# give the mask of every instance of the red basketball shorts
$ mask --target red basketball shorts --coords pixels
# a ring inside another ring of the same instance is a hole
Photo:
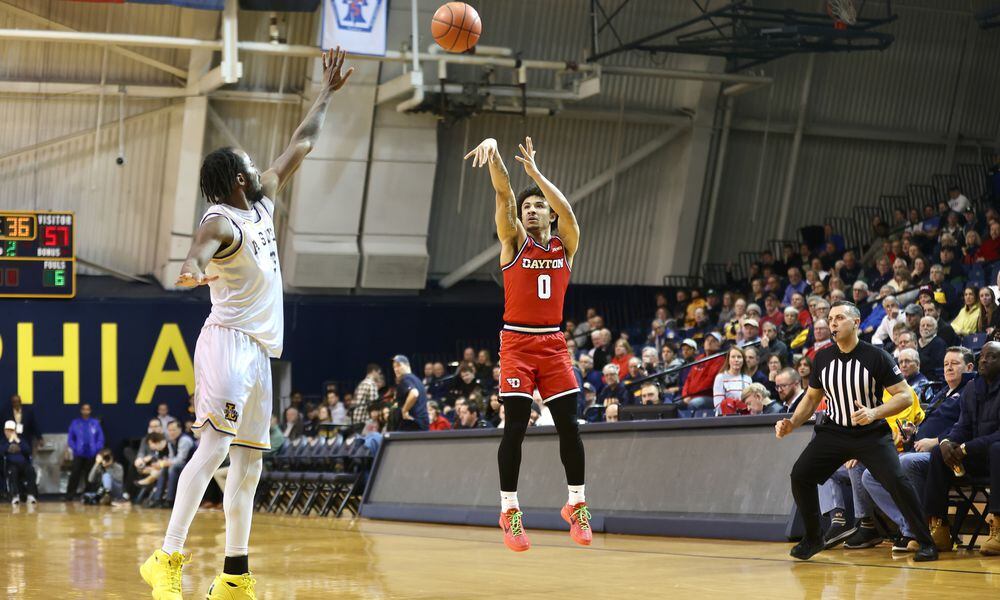
[[[502,330],[500,336],[500,398],[519,397],[533,399],[533,392],[537,389],[544,403],[557,398],[577,393],[579,389],[573,370],[564,336],[562,332],[539,334],[533,334]]]

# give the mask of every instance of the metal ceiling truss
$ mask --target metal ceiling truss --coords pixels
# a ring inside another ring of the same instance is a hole
[[[884,3],[885,13],[878,17],[863,17],[864,1],[860,3],[856,23],[849,25],[839,23],[827,13],[762,8],[753,6],[746,0],[736,0],[718,8],[708,10],[708,0],[691,0],[701,14],[631,41],[624,41],[614,26],[614,19],[634,0],[624,0],[610,12],[605,5],[611,0],[591,0],[591,55],[587,62],[595,62],[623,52],[673,53],[723,57],[727,59],[727,72],[736,72],[793,54],[869,51],[886,49],[894,42],[894,36],[877,29],[896,20],[889,1]],[[618,45],[605,49],[600,48],[600,35],[608,29]]]

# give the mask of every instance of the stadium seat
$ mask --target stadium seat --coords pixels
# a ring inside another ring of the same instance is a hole
[[[962,340],[962,345],[974,352],[977,353],[983,348],[987,340],[987,333],[976,333],[964,336]]]

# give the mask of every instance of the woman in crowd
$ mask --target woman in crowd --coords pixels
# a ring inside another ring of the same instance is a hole
[[[748,374],[744,351],[738,347],[734,347],[729,350],[727,357],[715,379],[713,387],[714,403],[716,415],[738,414],[740,410],[746,410],[741,398],[743,390],[753,382]]]
[[[799,374],[803,382],[808,382],[812,369],[812,362],[807,356],[801,356],[795,363],[795,369]]]
[[[799,319],[799,310],[793,306],[789,306],[784,310],[782,326],[779,329],[779,339],[790,347],[792,341],[801,333],[803,327]]]
[[[797,293],[792,295],[792,301],[791,306],[797,310],[799,323],[804,328],[809,327],[812,322],[812,316],[807,305],[807,301],[805,295]]]
[[[996,297],[990,287],[984,287],[979,290],[980,314],[977,331],[993,334],[1000,324],[1000,313],[997,309]]]
[[[952,326],[956,334],[962,336],[978,332],[981,316],[981,306],[977,299],[977,289],[973,286],[968,286],[964,289],[963,296],[963,307],[952,322]]]
[[[966,243],[962,250],[963,256],[962,260],[965,265],[971,265],[984,260],[980,252],[982,244],[982,238],[976,230],[972,229],[965,233],[965,239]]]
[[[452,429],[451,424],[445,417],[441,415],[439,406],[436,401],[429,401],[427,404],[428,415],[429,419],[429,430],[434,431],[438,431]]]
[[[926,259],[922,256],[917,256],[913,261],[913,268],[910,275],[910,288],[918,288],[929,283],[929,270]]]
[[[331,412],[327,404],[323,404],[318,408],[317,417],[310,425],[307,429],[306,435],[310,437],[321,437],[328,438],[337,436],[336,429],[333,427],[334,423]]]
[[[609,362],[618,365],[620,376],[624,379],[629,370],[629,362],[634,356],[631,345],[624,339],[619,339],[614,344],[614,355]]]
[[[742,320],[746,317],[748,302],[743,297],[738,297],[734,302],[732,315],[726,322],[724,326],[724,335],[727,340],[736,341],[741,333]]]
[[[722,302],[717,323],[722,326],[731,321],[736,313],[735,308],[735,297],[731,291],[724,291],[722,298]],[[744,303],[744,310],[745,308],[745,301]]]

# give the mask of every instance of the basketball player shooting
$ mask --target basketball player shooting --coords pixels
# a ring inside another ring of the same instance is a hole
[[[536,389],[551,412],[559,438],[561,460],[565,469],[568,486],[568,500],[560,514],[570,525],[571,538],[578,544],[589,545],[592,539],[589,511],[584,496],[585,455],[576,417],[576,396],[579,391],[561,326],[565,293],[569,283],[573,258],[579,246],[580,229],[568,200],[537,168],[532,140],[529,136],[519,148],[521,154],[515,157],[535,184],[514,196],[508,172],[500,156],[496,140],[488,138],[464,157],[473,159],[472,167],[488,166],[496,197],[495,223],[501,246],[500,260],[504,281],[505,307],[500,349],[500,399],[505,409],[505,423],[498,453],[501,505],[500,525],[506,546],[517,553],[530,548],[517,498],[517,489],[522,443],[529,423],[533,393]],[[559,236],[552,234],[557,224]]]
[[[346,54],[338,48],[323,54],[323,87],[304,120],[295,131],[289,145],[266,172],[260,173],[244,150],[227,147],[213,151],[203,161],[200,176],[201,191],[212,205],[204,214],[177,282],[178,287],[210,286],[212,308],[197,341],[194,359],[195,377],[196,428],[201,429],[200,444],[165,498],[174,503],[163,545],[142,565],[140,572],[156,600],[181,600],[182,566],[191,560],[182,553],[190,525],[210,480],[228,454],[231,462],[225,487],[226,546],[223,570],[208,590],[208,600],[255,600],[255,582],[249,569],[248,550],[254,496],[262,468],[262,453],[270,449],[269,434],[272,407],[270,358],[281,356],[283,340],[283,291],[273,221],[274,201],[316,142],[333,93],[343,87],[354,70],[342,71]]]

